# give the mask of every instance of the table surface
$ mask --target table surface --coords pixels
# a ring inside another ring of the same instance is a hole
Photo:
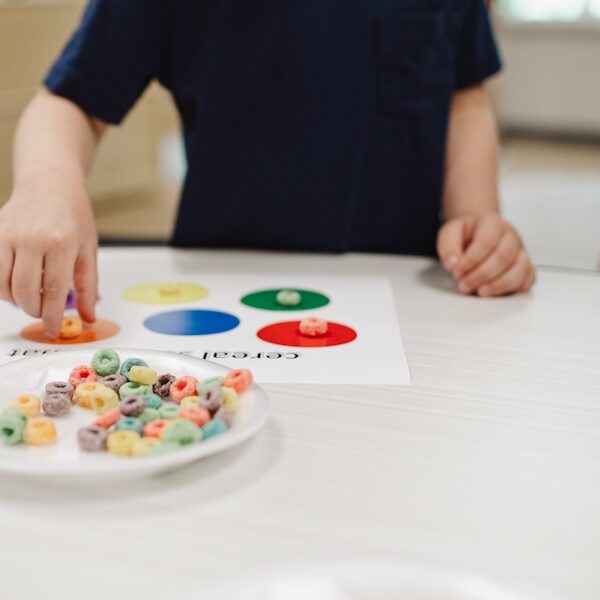
[[[417,258],[365,255],[336,256],[225,252],[198,252],[198,272],[241,271],[364,274],[384,274],[391,278],[413,382],[411,387],[301,386],[266,386],[272,402],[272,418],[254,439],[238,448],[157,478],[107,487],[8,479],[0,481],[0,566],[3,599],[29,599],[55,588],[67,599],[80,592],[88,599],[145,594],[146,598],[201,597],[202,585],[252,572],[283,571],[301,565],[306,572],[332,564],[355,564],[365,559],[399,564],[410,560],[473,572],[539,598],[599,599],[600,593],[600,276],[594,272],[542,271],[531,295],[491,300],[458,296],[450,278],[433,261]]]

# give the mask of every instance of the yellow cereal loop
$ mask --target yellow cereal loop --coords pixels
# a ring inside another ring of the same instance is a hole
[[[232,388],[224,386],[222,389],[223,393],[222,407],[232,416],[238,413],[239,407],[239,397],[236,391]]]
[[[11,402],[11,406],[19,410],[24,413],[27,417],[31,418],[39,415],[41,406],[41,401],[37,396],[33,395],[21,395],[16,398]]]
[[[98,415],[102,415],[118,406],[120,401],[119,396],[114,390],[101,384],[97,384],[97,386],[90,396],[90,402],[92,410]]]
[[[188,396],[183,399],[180,403],[180,407],[183,408],[199,407],[199,397],[197,396]]]
[[[136,383],[144,385],[152,385],[157,382],[158,377],[157,373],[149,367],[145,366],[133,366],[129,372],[129,378],[130,382]]]
[[[136,432],[131,430],[119,430],[109,434],[107,441],[107,447],[109,452],[114,455],[121,456],[133,456],[133,449],[137,441],[141,439],[140,435]]]
[[[181,285],[176,282],[163,282],[159,284],[159,293],[162,295],[172,296],[173,295],[177,295],[181,293]]]
[[[55,424],[51,419],[44,417],[39,417],[28,420],[24,432],[24,442],[31,445],[46,445],[54,443],[56,441],[57,435]]]
[[[67,317],[62,320],[61,330],[60,334],[60,338],[65,339],[70,339],[78,337],[82,333],[83,325],[81,319],[77,317]]]
[[[138,456],[145,456],[154,448],[161,445],[163,443],[158,438],[146,437],[137,440],[134,444],[132,450],[132,455],[137,457]]]
[[[90,409],[92,404],[92,399],[99,385],[101,385],[96,382],[86,382],[78,385],[75,391],[74,396],[76,403],[83,408]]]

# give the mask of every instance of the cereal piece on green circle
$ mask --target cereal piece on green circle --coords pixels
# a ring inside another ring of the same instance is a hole
[[[144,425],[140,419],[135,417],[123,417],[117,421],[115,425],[115,431],[133,431],[141,435],[143,431]]]
[[[168,282],[163,282],[159,284],[159,294],[167,296],[179,295],[181,292],[181,285],[177,282],[166,281]]]
[[[98,382],[118,393],[121,386],[128,382],[127,378],[119,374],[112,374],[101,378]]]
[[[140,434],[135,431],[131,430],[118,430],[109,434],[107,441],[107,449],[111,454],[119,456],[133,456],[133,447],[140,438]]]
[[[298,291],[289,289],[283,289],[278,292],[276,296],[276,303],[281,306],[290,307],[294,307],[299,305],[302,299],[301,295]]]
[[[242,394],[253,385],[253,376],[250,370],[246,369],[238,369],[229,372],[226,376],[224,382],[224,386],[232,388],[239,394]]]
[[[120,387],[119,391],[119,395],[122,400],[135,396],[144,396],[147,394],[151,393],[151,387],[149,386],[133,382],[127,382]]]
[[[134,444],[132,450],[132,455],[137,457],[141,456],[145,456],[149,454],[151,450],[161,445],[161,441],[159,439],[150,437],[145,437],[137,440]]]
[[[161,419],[155,420],[145,425],[143,432],[144,437],[160,438],[163,430],[167,425],[172,422],[168,420]]]
[[[55,393],[51,394],[45,393],[42,402],[42,408],[45,414],[51,417],[59,417],[64,416],[70,412],[72,404],[69,395],[63,392],[64,393]]]
[[[145,410],[147,406],[146,401],[143,396],[132,396],[123,400],[119,403],[119,407],[121,412],[124,416],[131,417],[137,417]]]
[[[11,401],[11,406],[16,409],[19,410],[28,417],[33,417],[38,416],[41,406],[40,398],[31,394],[19,396]]]
[[[14,445],[23,441],[24,432],[27,420],[26,416],[22,411],[15,409],[9,409],[0,414],[0,438],[2,442],[8,445]]]
[[[121,375],[129,379],[130,369],[135,366],[142,366],[147,367],[148,365],[144,360],[137,358],[129,358],[122,362],[119,372]]]
[[[81,383],[96,382],[97,380],[97,375],[95,371],[90,367],[86,365],[80,365],[73,368],[69,376],[69,383],[75,390]]]
[[[203,426],[210,421],[211,417],[209,411],[203,408],[195,407],[188,407],[180,410],[178,417],[180,419],[186,419],[190,420],[194,423],[199,427]]]
[[[214,418],[202,427],[202,433],[203,439],[207,439],[215,436],[220,435],[226,432],[228,428],[224,421],[219,418]]]
[[[73,339],[77,337],[82,333],[83,329],[83,325],[82,320],[78,317],[67,317],[62,320],[61,326],[60,337],[62,339]]]
[[[152,408],[147,408],[137,417],[143,422],[144,426],[152,422],[160,419],[159,410]]]
[[[45,390],[46,394],[61,393],[66,393],[70,396],[71,402],[74,402],[74,389],[72,385],[68,382],[60,381],[46,383]]]
[[[188,396],[181,401],[179,405],[183,410],[183,408],[198,407],[199,405],[199,397],[197,396]]]
[[[164,404],[158,409],[159,413],[161,419],[168,420],[172,420],[177,418],[180,410],[180,405],[169,403],[171,404]]]
[[[54,423],[51,419],[43,417],[36,417],[38,418],[30,419],[26,424],[23,436],[25,443],[32,445],[46,445],[54,443],[57,437],[56,427]]]
[[[156,382],[153,387],[153,392],[165,400],[170,398],[170,389],[171,385],[175,382],[176,378],[174,375],[167,373],[159,376]]]
[[[143,394],[143,397],[146,402],[147,408],[159,409],[163,403],[161,397],[154,393]]]
[[[223,387],[223,398],[222,407],[233,416],[235,416],[239,409],[239,397],[236,391],[232,388],[227,387]]]
[[[328,330],[328,324],[325,320],[315,317],[308,317],[300,322],[299,327],[300,334],[309,337],[316,337],[321,336],[326,334]]]
[[[212,415],[221,407],[224,395],[222,385],[215,385],[212,387],[208,388],[200,395],[198,405],[199,406],[208,410]]]
[[[91,452],[97,452],[106,449],[106,444],[108,436],[107,430],[103,428],[95,426],[90,426],[79,429],[77,435],[80,448],[83,450]]]
[[[149,367],[138,366],[134,366],[130,369],[129,376],[129,380],[132,382],[138,383],[146,385],[153,386],[156,382],[158,378],[157,374],[154,370]]]
[[[202,433],[199,427],[189,419],[174,421],[164,428],[161,437],[164,443],[174,443],[183,446],[194,444],[202,439]]]
[[[102,384],[98,383],[95,389],[91,394],[90,400],[92,409],[97,415],[102,415],[118,407],[119,403],[119,396],[114,390]]]
[[[183,398],[195,395],[197,390],[198,382],[194,377],[188,376],[177,378],[171,385],[169,393],[171,398],[179,404]]]
[[[92,358],[91,365],[99,376],[104,377],[118,373],[120,366],[120,358],[117,352],[111,349],[105,348],[97,351]]]
[[[216,386],[220,387],[224,385],[224,376],[215,376],[213,377],[207,378],[200,381],[197,386],[197,394],[200,396],[207,390],[212,388]]]

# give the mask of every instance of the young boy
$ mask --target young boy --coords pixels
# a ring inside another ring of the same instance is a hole
[[[516,231],[499,216],[496,183],[497,133],[489,102],[481,83],[500,68],[484,0],[172,0],[91,0],[82,22],[21,119],[14,144],[14,193],[0,213],[0,298],[17,302],[30,315],[43,318],[48,335],[57,337],[68,288],[74,282],[83,319],[93,321],[97,291],[96,258],[97,234],[84,181],[96,146],[109,123],[117,125],[153,78],[171,90],[182,118],[189,167],[173,239],[174,246],[274,248],[333,252],[368,251],[432,255],[436,252],[457,281],[460,292],[490,296],[527,291],[534,282],[534,271]]]

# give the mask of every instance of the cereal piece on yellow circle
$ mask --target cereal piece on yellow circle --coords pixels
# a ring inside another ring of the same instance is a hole
[[[54,443],[56,441],[57,435],[55,424],[52,420],[46,417],[38,417],[28,420],[28,421],[25,427],[24,438],[25,443],[32,445],[46,445]]]
[[[161,445],[163,443],[157,438],[151,437],[139,438],[134,444],[132,451],[133,456],[145,456],[154,448]]]
[[[173,295],[177,295],[181,293],[181,287],[180,283],[167,281],[168,282],[163,282],[159,284],[159,294],[168,296]]]
[[[223,388],[223,397],[222,406],[229,414],[234,415],[238,413],[239,407],[239,396],[236,391],[232,388],[224,386]]]
[[[108,450],[111,454],[119,456],[132,456],[134,446],[141,437],[136,431],[128,430],[119,430],[113,432],[108,436],[107,445]]]
[[[38,416],[40,412],[41,404],[40,398],[34,395],[21,395],[14,399],[11,404],[12,407],[17,409],[24,413],[29,418]]]
[[[83,328],[82,320],[78,317],[67,317],[62,320],[60,338],[65,339],[72,339],[77,337],[82,334]]]
[[[102,415],[119,406],[119,395],[112,389],[102,384],[96,384],[97,386],[93,392],[91,393],[90,402],[92,410],[98,415]]]
[[[180,406],[181,408],[185,408],[198,407],[199,405],[199,397],[197,396],[188,396],[181,401]]]
[[[101,385],[96,382],[86,382],[81,384],[76,387],[74,396],[77,404],[83,408],[90,409],[92,405],[92,399],[99,385]]]
[[[129,376],[129,380],[134,383],[145,385],[154,385],[158,378],[157,372],[149,367],[141,366],[134,366],[130,369]]]

